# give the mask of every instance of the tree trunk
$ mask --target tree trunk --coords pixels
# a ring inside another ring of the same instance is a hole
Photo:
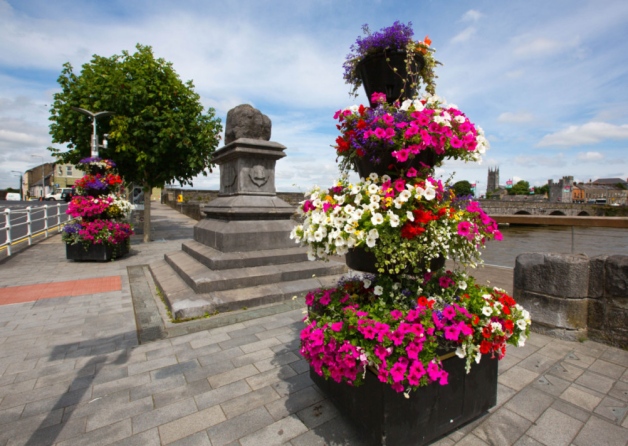
[[[144,182],[143,188],[144,196],[144,211],[143,234],[143,242],[146,243],[151,241],[151,191],[152,193],[150,186]]]

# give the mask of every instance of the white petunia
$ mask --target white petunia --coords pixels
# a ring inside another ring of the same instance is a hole
[[[307,252],[308,260],[312,261],[316,260],[316,254],[313,250],[313,247],[309,246]]]
[[[400,222],[399,216],[398,216],[389,210],[387,213],[387,214],[389,218],[390,226],[394,228],[399,226]]]
[[[369,175],[369,179],[373,180],[371,181],[376,181],[378,178],[378,174],[375,172],[371,172]]]
[[[377,230],[377,229],[374,228],[369,231],[368,236],[376,239],[379,238],[379,234]]]
[[[413,102],[411,99],[407,99],[403,101],[399,109],[400,110],[404,111],[408,111]]]
[[[424,198],[428,200],[432,200],[434,199],[436,195],[436,191],[433,185],[428,181],[427,183],[426,181],[426,187],[423,194],[422,194]]]
[[[384,219],[381,213],[374,213],[371,219],[372,224],[377,225],[379,225],[383,223]]]
[[[379,186],[375,184],[372,184],[368,186],[368,190],[367,188],[369,194],[374,195],[372,194],[377,194],[379,190]]]
[[[403,190],[399,195],[398,198],[401,202],[407,202],[411,197],[411,193],[407,190]]]
[[[373,203],[380,203],[381,201],[381,197],[378,195],[371,195],[370,198],[370,202]]]
[[[378,285],[376,287],[375,285],[373,292],[375,295],[380,296],[383,294],[383,287]]]
[[[493,312],[491,307],[487,306],[486,306],[482,308],[482,312],[484,316],[491,316]]]
[[[527,324],[525,320],[524,319],[520,319],[516,321],[516,324],[520,330],[525,330],[527,326]]]
[[[376,239],[371,237],[367,237],[366,239],[366,243],[368,247],[372,248],[375,247],[376,243]]]
[[[364,288],[370,288],[372,282],[370,282],[372,281],[366,278],[364,278],[363,281]]]
[[[407,211],[406,215],[408,220],[413,221],[414,221],[414,216],[412,212],[411,211]]]
[[[467,283],[465,281],[461,281],[458,285],[459,289],[464,290],[467,288]]]

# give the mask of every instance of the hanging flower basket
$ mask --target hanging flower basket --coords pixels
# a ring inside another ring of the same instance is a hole
[[[395,171],[399,173],[408,171],[412,168],[418,172],[432,171],[439,160],[433,149],[426,149],[414,156],[414,158],[409,158],[404,162],[400,162],[393,156],[391,152],[382,152],[375,163],[373,159],[366,157],[355,157],[354,162],[355,168],[361,178],[367,178],[371,172],[377,173],[380,177],[386,174],[394,178],[398,178],[398,175],[394,175]]]
[[[357,70],[362,82],[366,95],[370,102],[373,108],[377,104],[371,99],[374,92],[383,92],[386,96],[386,102],[392,104],[396,101],[402,102],[406,99],[412,99],[416,92],[416,87],[412,87],[413,81],[408,75],[406,60],[410,65],[412,73],[419,73],[425,63],[423,56],[419,53],[415,53],[409,56],[406,51],[392,50],[394,51],[384,51],[374,54],[370,54],[364,57],[357,65]]]

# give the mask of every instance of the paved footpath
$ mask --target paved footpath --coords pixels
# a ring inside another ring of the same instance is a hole
[[[142,286],[143,266],[179,248],[182,240],[191,238],[194,221],[158,203],[153,204],[154,241],[146,244],[134,239],[130,255],[118,261],[106,263],[76,263],[65,260],[65,250],[58,235],[0,262],[0,445],[260,445],[363,445],[360,436],[312,384],[306,364],[298,352],[303,307],[287,306],[229,315],[175,326],[156,317],[161,325],[153,341],[138,342],[138,334],[150,318],[144,312],[164,313],[160,310],[141,309],[135,294],[151,294],[150,276]],[[441,446],[458,445],[579,446],[628,444],[628,352],[593,342],[568,342],[533,333],[524,349],[511,349],[499,367],[498,406],[487,415],[436,443]]]

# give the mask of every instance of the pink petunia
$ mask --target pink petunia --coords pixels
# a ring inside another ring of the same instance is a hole
[[[331,330],[335,332],[337,332],[341,331],[343,326],[343,322],[342,321],[338,321],[331,324]]]
[[[406,162],[408,158],[409,154],[409,153],[408,149],[402,149],[398,151],[393,151],[392,154],[398,162]]]
[[[465,237],[469,237],[471,232],[471,223],[467,221],[463,221],[458,224],[457,229],[458,235]]]

